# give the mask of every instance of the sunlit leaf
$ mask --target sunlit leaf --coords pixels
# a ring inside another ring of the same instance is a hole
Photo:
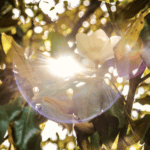
[[[133,70],[139,67],[141,63],[142,60],[141,60],[139,51],[137,50],[133,50],[133,47],[136,43],[139,37],[140,33],[144,26],[144,19],[142,13],[134,22],[130,28],[122,38],[117,44],[114,48],[114,52],[117,60],[117,66],[118,72],[120,76],[127,76]]]
[[[5,32],[11,31],[10,30],[14,27],[9,27],[7,28],[0,28],[0,33]]]
[[[140,139],[145,138],[146,133],[148,132],[145,132],[149,130],[147,130],[149,127],[150,119],[150,115],[145,115],[144,117],[140,119],[135,121],[131,124],[132,128],[132,132],[131,130],[130,132],[125,139],[127,145],[130,146],[128,145],[133,145],[133,144],[138,142]]]
[[[101,1],[105,1],[106,3],[110,3],[117,2],[117,0],[98,0]]]
[[[7,35],[4,32],[2,35],[2,43],[4,51],[10,61],[14,63],[15,66],[16,64],[18,71],[19,69],[19,73],[25,77],[29,79],[28,80],[32,83],[33,83],[32,76],[33,78],[32,70],[30,66],[27,62],[26,57],[25,59],[24,49],[17,44],[12,37]]]

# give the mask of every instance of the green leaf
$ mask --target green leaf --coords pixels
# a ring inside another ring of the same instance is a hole
[[[9,120],[10,122],[14,120],[15,118],[21,114],[22,110],[22,106],[23,102],[22,98],[16,98],[18,99],[14,100],[11,102],[3,106],[3,107],[6,111],[9,118]]]
[[[14,133],[13,137],[15,144],[16,142],[17,149],[21,150],[25,150],[34,149],[39,150],[41,149],[40,145],[41,139],[40,131],[41,132],[37,124],[37,116],[35,111],[28,106],[23,109],[22,113],[19,117],[14,120],[14,128],[13,126]]]
[[[147,126],[147,127],[141,140],[142,142],[149,145],[150,147],[150,122]]]
[[[3,143],[4,137],[5,134],[8,128],[9,120],[7,114],[5,110],[1,105],[0,107],[0,144]]]
[[[99,141],[100,143],[100,138],[97,132],[95,132],[91,137],[90,135],[91,143],[91,150],[98,150],[100,146],[100,145]]]
[[[150,14],[148,14],[145,18],[145,24],[143,29],[140,34],[140,37],[142,38],[142,42],[143,40],[145,45],[146,44],[150,41]]]
[[[52,41],[51,42],[51,51],[50,51],[53,56],[56,57],[60,57],[62,55],[66,56],[67,55],[71,53],[71,51],[67,42],[67,41],[64,36],[57,32],[50,32],[48,36],[48,40]]]
[[[106,113],[108,115],[116,117],[119,121],[119,128],[125,127],[123,126],[127,123],[124,122],[126,122],[124,112],[125,108],[124,107],[124,98],[122,95],[114,104]]]
[[[104,113],[101,115],[93,119],[92,121],[94,125],[94,127],[98,134],[100,139],[100,143],[101,145],[104,144],[110,149],[117,136],[119,132],[119,128],[122,128],[125,124],[124,107],[123,97],[120,97],[113,105],[113,106]]]
[[[93,119],[92,121],[94,125],[94,127],[98,134],[100,139],[100,145],[105,144],[106,147],[107,145],[108,149],[111,149],[111,147],[113,143],[115,140],[115,139],[119,132],[119,127],[118,129],[119,123],[117,118],[112,116],[107,116],[105,113]]]

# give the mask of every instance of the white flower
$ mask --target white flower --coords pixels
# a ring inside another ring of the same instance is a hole
[[[87,34],[82,33],[78,33],[76,36],[77,45],[77,49],[79,53],[80,54],[85,57],[90,59],[96,62],[102,63],[108,59],[113,58],[114,56],[113,48],[118,42],[121,38],[120,36],[113,36],[110,38],[107,36],[105,32],[101,29],[99,29],[90,36],[85,35]]]

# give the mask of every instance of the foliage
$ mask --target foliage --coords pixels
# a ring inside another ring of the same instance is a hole
[[[150,149],[150,90],[149,86],[150,80],[150,42],[150,15],[149,10],[150,4],[149,0],[81,0],[77,6],[73,6],[73,2],[55,0],[53,5],[48,1],[34,1],[28,2],[24,0],[6,0],[0,2],[0,68],[0,149],[8,149],[4,144],[7,139],[10,144],[9,149],[21,150],[40,150],[50,143],[57,144],[57,149],[80,149],[84,150],[113,149],[119,150],[133,148],[146,150]],[[75,77],[68,81],[62,82],[59,77],[49,73],[40,58],[42,53],[42,59],[47,61],[50,57],[53,61],[63,55],[67,56],[72,55],[75,60],[87,69],[85,73],[77,73]],[[56,121],[70,132],[75,131],[77,136],[66,135],[65,139],[60,139],[59,133],[56,133],[57,139],[55,140],[49,138],[45,141],[42,140],[41,134],[48,119],[38,113],[43,109],[46,116],[51,116],[52,120]],[[24,99],[33,100],[38,100],[42,97],[43,108],[41,107],[37,108],[37,112],[30,107]],[[41,93],[32,92],[33,87],[38,84],[46,85]],[[74,126],[72,124],[62,123],[66,120],[73,120]],[[22,84],[25,92],[19,93],[19,88]],[[22,80],[17,79],[16,75],[19,70]],[[78,87],[77,86],[80,81],[84,81],[85,85]],[[73,89],[73,94],[67,93],[68,88]],[[68,99],[65,101],[59,100],[67,95]],[[51,86],[51,81],[58,83],[56,86]],[[57,95],[56,99],[49,96]],[[68,146],[72,142],[74,146]],[[41,74],[44,70],[46,75]],[[79,54],[75,51],[77,47]],[[41,64],[35,60],[40,60]],[[92,78],[87,77],[89,74]],[[23,97],[26,93],[27,97]],[[32,95],[33,99],[29,96]]]

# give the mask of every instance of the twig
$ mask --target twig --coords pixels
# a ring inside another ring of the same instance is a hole
[[[30,52],[32,55],[32,50],[33,52],[32,47],[33,40],[34,30],[34,17],[36,16],[33,16],[32,20],[31,18],[31,28],[30,29],[32,30],[32,34],[30,40]],[[34,13],[34,7],[32,5],[32,10]],[[33,2],[34,2],[34,1],[33,0]]]
[[[100,6],[101,2],[101,1],[96,0],[92,0],[90,5],[89,5],[87,10],[82,18],[80,18],[76,24],[75,24],[71,33],[66,37],[68,41],[69,40],[74,40],[74,38],[77,33],[79,28],[81,27],[83,22],[87,19],[88,19],[91,14],[93,14],[96,9]]]
[[[119,28],[115,21],[115,19],[113,14],[110,8],[110,4],[106,3],[106,6],[108,10],[109,15],[111,22],[112,25],[117,35],[121,36]]]
[[[150,73],[148,74],[142,78],[140,79],[140,83],[144,81],[145,80],[150,77]]]

